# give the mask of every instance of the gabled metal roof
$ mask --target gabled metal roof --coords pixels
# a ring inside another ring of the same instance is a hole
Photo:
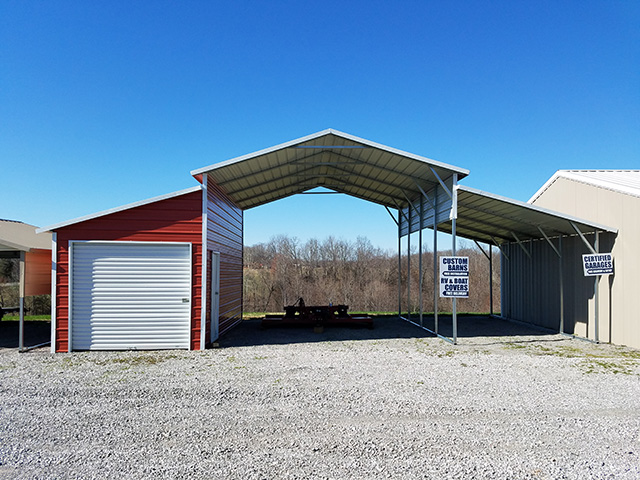
[[[512,199],[503,197],[462,185],[457,185],[458,201],[456,228],[456,233],[460,236],[491,244],[521,241],[561,235],[577,235],[574,225],[583,233],[593,232],[597,230],[616,233],[616,229]],[[451,233],[451,222],[445,222],[437,226],[439,230]]]
[[[459,179],[469,174],[467,170],[389,147],[331,129],[323,131],[263,150],[191,171],[196,178],[207,174],[241,209],[248,209],[319,187],[323,187],[392,208],[420,197],[420,188],[427,191],[439,183],[438,176],[444,182],[456,173]]]
[[[559,178],[564,178],[578,182],[583,183],[633,196],[640,197],[640,170],[609,170],[559,170],[530,198],[529,203],[534,203],[542,194],[546,190]]]

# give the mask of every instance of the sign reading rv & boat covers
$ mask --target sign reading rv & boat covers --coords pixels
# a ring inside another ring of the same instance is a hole
[[[583,262],[584,276],[589,276],[608,275],[613,274],[613,257],[611,253],[603,253],[599,254],[585,254],[582,256]]]
[[[453,298],[469,298],[469,257],[455,256],[440,256],[440,297]]]

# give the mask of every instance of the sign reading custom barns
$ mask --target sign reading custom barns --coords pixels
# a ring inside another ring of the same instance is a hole
[[[585,254],[582,256],[583,262],[584,276],[588,276],[609,275],[614,273],[613,261],[613,257],[611,253],[602,253],[600,254]]]
[[[469,258],[458,256],[440,256],[440,297],[457,298],[469,298]]]

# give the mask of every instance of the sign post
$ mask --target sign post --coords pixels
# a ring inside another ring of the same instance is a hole
[[[595,339],[596,343],[599,343],[599,281],[601,276],[614,274],[613,257],[611,253],[592,253],[594,254],[583,254],[582,256],[584,276],[591,276],[595,277],[594,288],[594,295],[595,305],[594,309],[595,329]],[[598,235],[596,231],[596,252],[598,248]]]

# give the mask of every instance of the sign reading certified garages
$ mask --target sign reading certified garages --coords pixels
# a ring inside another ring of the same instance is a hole
[[[180,348],[189,348],[189,339],[191,311],[191,247],[190,243],[122,242],[71,242],[70,283],[70,337],[73,350],[169,349]]]
[[[601,254],[586,254],[582,255],[584,276],[590,276],[609,275],[613,274],[614,269],[613,264],[613,257],[611,253],[603,253]]]

